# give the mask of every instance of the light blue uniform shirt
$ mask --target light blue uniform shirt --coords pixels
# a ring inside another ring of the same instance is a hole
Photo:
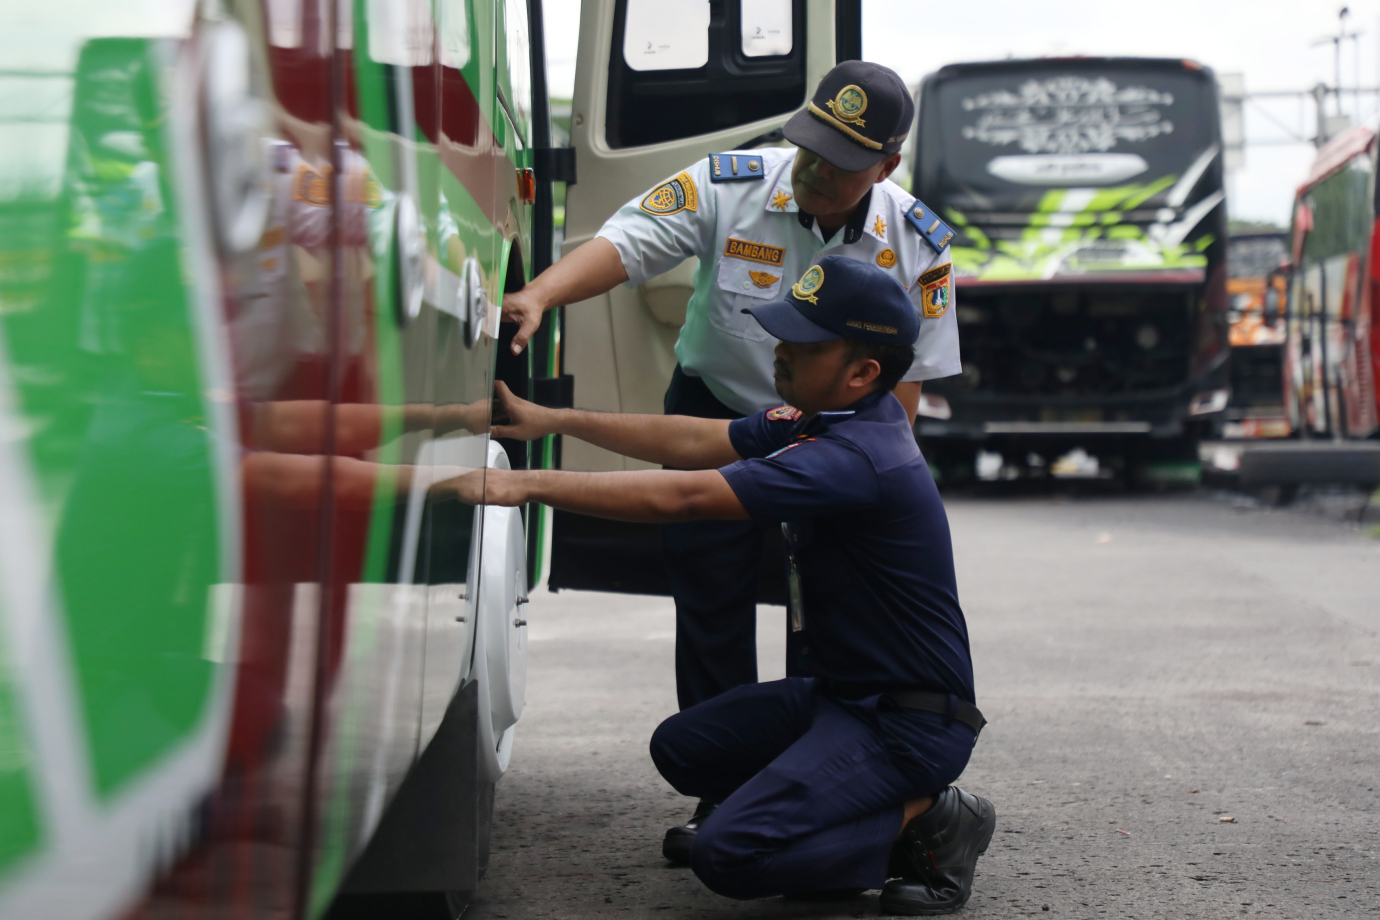
[[[700,260],[685,321],[676,344],[676,355],[685,373],[702,378],[717,399],[744,415],[779,405],[772,374],[775,342],[742,308],[783,297],[806,270],[824,255],[842,255],[882,267],[907,289],[921,319],[915,362],[902,380],[919,381],[957,374],[961,371],[948,246],[938,251],[905,218],[917,200],[888,179],[874,186],[864,220],[839,229],[827,244],[814,220],[803,226],[790,181],[795,148],[769,148],[716,154],[722,174],[730,171],[735,157],[740,176],[754,157],[763,177],[711,182],[711,158],[703,159],[641,197],[629,201],[605,223],[598,234],[616,247],[633,287],[695,256]]]

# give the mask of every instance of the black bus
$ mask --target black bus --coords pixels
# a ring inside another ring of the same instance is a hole
[[[1071,450],[1094,461],[1075,465],[1075,474],[1107,476],[1122,469],[1138,480],[1197,479],[1197,442],[1220,418],[1229,401],[1226,269],[1226,214],[1217,83],[1209,70],[1189,60],[1070,58],[950,65],[926,77],[920,89],[913,192],[951,224],[963,374],[927,384],[917,431],[942,480],[972,476],[979,451],[983,451],[982,478],[1046,475]]]

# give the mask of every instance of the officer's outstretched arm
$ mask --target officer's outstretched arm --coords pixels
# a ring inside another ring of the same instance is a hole
[[[695,418],[690,416],[621,414],[546,408],[517,397],[500,381],[495,387],[509,420],[509,424],[493,426],[492,434],[497,437],[531,440],[550,434],[567,435],[629,457],[685,470],[711,470],[741,460],[728,438],[728,420]]]
[[[513,353],[520,353],[540,325],[544,312],[556,306],[575,303],[600,295],[627,281],[628,276],[618,251],[607,239],[598,236],[578,247],[555,263],[518,291],[503,295],[501,318],[521,324],[512,344]]]
[[[688,471],[665,470],[593,473],[546,470],[532,471],[512,471],[492,469],[475,471],[438,484],[433,489],[453,490],[463,502],[514,507],[535,501],[559,509],[616,520],[659,523],[712,519],[739,520],[749,516],[724,476],[716,470]]]

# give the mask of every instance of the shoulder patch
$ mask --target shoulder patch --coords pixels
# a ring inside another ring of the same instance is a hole
[[[767,421],[796,421],[803,415],[802,411],[792,406],[786,405],[769,410],[766,414]]]
[[[717,183],[728,181],[762,179],[765,174],[765,164],[762,156],[758,155],[735,153],[725,153],[721,154],[709,154],[711,182]]]
[[[697,189],[689,173],[683,172],[672,179],[660,185],[647,194],[641,202],[639,207],[645,212],[658,216],[665,216],[685,210],[696,211],[698,202]]]
[[[904,212],[907,221],[926,241],[937,252],[942,252],[955,235],[951,228],[917,198]]]
[[[943,316],[948,309],[951,298],[951,278],[952,262],[945,262],[944,264],[924,272],[917,281],[922,287],[923,315],[928,318],[938,318]]]

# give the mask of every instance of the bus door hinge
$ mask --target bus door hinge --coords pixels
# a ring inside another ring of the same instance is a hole
[[[576,162],[575,149],[567,146],[557,148],[533,148],[533,164],[538,181],[561,182],[571,186],[576,183]]]

